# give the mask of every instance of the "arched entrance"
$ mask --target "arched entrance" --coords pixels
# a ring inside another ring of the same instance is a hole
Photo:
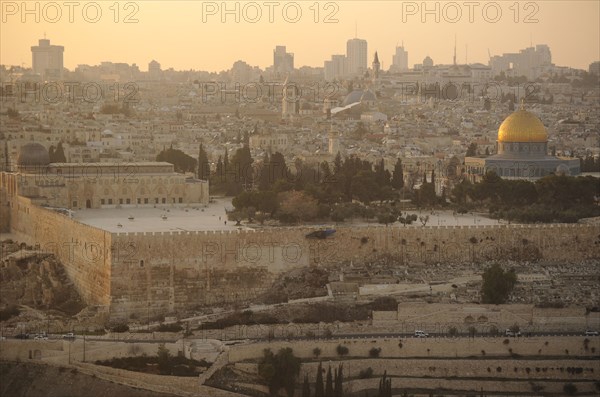
[[[86,207],[87,209],[91,209],[92,207],[91,201],[92,200],[88,199],[86,201]]]

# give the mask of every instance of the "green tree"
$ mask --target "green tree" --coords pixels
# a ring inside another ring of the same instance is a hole
[[[322,351],[321,350],[319,347],[315,347],[313,350],[313,356],[314,354],[315,358],[318,358],[320,356]]]
[[[318,211],[318,204],[317,200],[307,195],[306,193],[298,191],[292,191],[288,192],[283,192],[279,194],[279,208],[277,212],[278,219],[283,222],[287,222],[291,223],[299,221],[309,221],[316,218]]]
[[[381,379],[379,385],[378,397],[391,397],[392,395],[391,381],[392,380],[387,377],[387,371],[384,371],[384,374]]]
[[[317,372],[315,384],[315,397],[325,397],[325,394],[323,381],[323,377],[322,373],[323,371],[321,362],[320,361],[317,370]]]
[[[517,281],[517,277],[513,269],[505,272],[498,263],[492,265],[483,272],[483,281],[481,293],[483,303],[490,304],[501,304],[506,302],[510,293],[513,289]]]
[[[348,347],[344,346],[340,344],[336,347],[336,351],[339,356],[344,356],[348,354],[349,352],[349,351]]]
[[[330,367],[329,365],[326,377],[325,390],[325,396],[327,397],[331,396],[333,397],[333,381],[331,369],[331,365]]]
[[[341,363],[335,373],[334,388],[334,397],[343,397],[343,366]]]
[[[302,391],[302,397],[310,397],[310,387],[308,379],[308,375],[305,375],[304,378],[303,386]]]
[[[65,155],[63,145],[61,140],[58,144],[56,149],[54,153],[54,158],[52,162],[59,163],[66,163],[66,157]]]
[[[171,148],[162,151],[156,156],[156,161],[163,162],[167,162],[173,164],[176,172],[196,172],[197,160],[189,156],[180,150],[175,149]],[[58,147],[57,150],[58,153]]]
[[[477,144],[475,143],[471,143],[468,148],[466,153],[466,157],[472,157],[477,155]]]
[[[267,383],[271,395],[275,396],[283,388],[289,397],[293,397],[297,377],[299,375],[301,364],[301,360],[294,355],[292,348],[281,348],[277,354],[273,354],[270,349],[265,349],[258,366],[258,370],[259,376]]]
[[[198,159],[197,160],[198,164],[197,175],[198,179],[204,180],[208,180],[210,175],[210,166],[206,152],[204,149],[202,144],[200,144],[199,149]]]
[[[575,384],[571,383],[566,383],[563,387],[563,391],[568,395],[575,395],[577,392],[577,388]]]
[[[157,351],[157,355],[158,367],[162,374],[163,373],[169,373],[169,371],[171,356],[169,350],[166,348],[164,343],[163,343],[161,344],[160,344]]]

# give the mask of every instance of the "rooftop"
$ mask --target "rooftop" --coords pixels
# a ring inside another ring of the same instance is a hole
[[[236,230],[241,227],[236,227],[234,221],[229,221],[225,224],[227,217],[224,208],[232,208],[231,199],[218,199],[206,207],[200,204],[188,207],[172,207],[168,205],[158,205],[154,208],[88,209],[74,212],[73,218],[80,222],[112,233],[135,232],[199,231],[222,231]]]

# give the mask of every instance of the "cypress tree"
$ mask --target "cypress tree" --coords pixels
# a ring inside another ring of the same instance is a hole
[[[317,373],[315,385],[315,397],[325,397],[324,389],[323,385],[322,366],[321,362],[320,361],[317,371]]]

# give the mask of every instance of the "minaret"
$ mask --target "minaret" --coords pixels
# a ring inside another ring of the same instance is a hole
[[[377,79],[379,78],[380,66],[381,66],[379,60],[377,51],[376,51],[374,56],[374,60],[372,64],[373,74],[374,72],[374,78]]]
[[[456,65],[456,34],[455,36],[454,51],[453,61],[453,65]]]
[[[332,123],[330,130],[328,134],[328,153],[331,155],[335,156],[339,151],[340,149],[338,132],[334,131],[333,125]]]

